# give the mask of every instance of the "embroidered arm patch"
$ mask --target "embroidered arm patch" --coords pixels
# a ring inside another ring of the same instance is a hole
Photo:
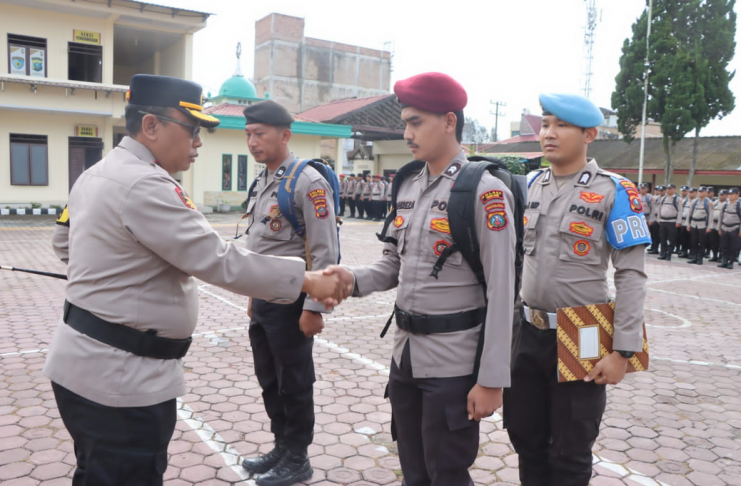
[[[651,240],[649,231],[638,192],[634,184],[630,181],[613,177],[616,187],[616,193],[613,207],[607,219],[605,231],[608,241],[613,248],[620,250],[634,246],[651,244]]]

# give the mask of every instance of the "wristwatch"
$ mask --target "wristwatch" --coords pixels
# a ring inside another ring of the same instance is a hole
[[[617,352],[623,357],[627,359],[629,359],[633,357],[635,353],[632,351],[628,351],[614,350]]]

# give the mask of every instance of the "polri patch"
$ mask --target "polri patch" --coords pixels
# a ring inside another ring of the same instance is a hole
[[[394,226],[397,228],[401,227],[404,224],[404,220],[403,216],[397,216],[394,221]]]
[[[315,189],[311,191],[307,194],[307,195],[309,199],[313,200],[320,197],[325,198],[326,198],[326,191],[323,189]]]
[[[270,229],[275,232],[279,231],[281,228],[282,224],[280,220],[276,219],[270,221]]]
[[[448,218],[433,218],[430,223],[430,228],[435,231],[447,234],[451,233]]]
[[[597,193],[591,192],[587,192],[581,191],[580,195],[580,199],[584,200],[585,202],[595,204],[601,202],[605,196]]]
[[[445,240],[438,240],[435,244],[433,249],[435,254],[439,256],[442,254],[445,249],[451,246],[449,242]]]
[[[198,210],[196,206],[186,193],[179,187],[175,187],[175,191],[181,200],[185,205],[187,207],[194,210]]]
[[[486,212],[501,211],[505,210],[505,204],[502,202],[495,202],[490,204],[485,207]]]
[[[503,192],[499,190],[492,190],[484,193],[480,196],[481,202],[486,205],[491,201],[496,199],[503,200]]]
[[[315,214],[318,219],[326,219],[329,214],[327,206],[327,202],[326,198],[318,198],[313,201],[315,209]]]
[[[527,226],[529,220],[528,220],[527,216],[523,216],[523,225],[526,226]]]
[[[507,220],[506,213],[503,211],[500,211],[487,214],[487,225],[490,230],[496,231],[500,231],[504,229],[507,225],[508,221]]]
[[[580,240],[575,243],[573,248],[576,255],[581,256],[586,256],[590,252],[591,246],[586,240]]]

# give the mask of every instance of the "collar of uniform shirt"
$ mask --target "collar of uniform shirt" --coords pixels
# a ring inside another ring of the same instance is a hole
[[[467,158],[462,148],[461,151],[453,158],[449,164],[447,164],[441,175],[453,181],[454,177],[447,173],[450,166],[456,163],[461,164],[467,162]],[[413,179],[415,180],[420,179],[424,176],[425,178],[429,173],[429,163],[426,163],[422,171],[419,172]],[[436,179],[437,178],[437,176],[432,176]],[[457,175],[457,172],[453,175]]]
[[[118,146],[128,151],[143,161],[151,164],[156,165],[156,160],[154,156],[145,146],[129,136],[125,136],[120,142]]]

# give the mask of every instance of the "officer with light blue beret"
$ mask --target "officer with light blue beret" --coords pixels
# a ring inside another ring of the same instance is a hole
[[[521,294],[524,306],[521,319],[513,328],[511,371],[511,387],[504,391],[504,423],[519,458],[519,473],[522,486],[587,486],[592,475],[592,450],[606,405],[606,384],[618,384],[625,376],[629,359],[644,347],[642,331],[646,276],[644,271],[645,247],[651,241],[640,194],[634,183],[618,175],[604,171],[587,154],[588,145],[598,137],[597,127],[605,121],[600,109],[587,99],[578,95],[550,94],[540,96],[543,114],[539,136],[544,157],[552,165],[528,175],[528,203],[525,210],[524,259]],[[574,359],[558,356],[557,309],[607,303],[610,299],[607,271],[610,261],[615,269],[615,296],[613,352],[594,356],[598,361],[589,369],[580,366],[581,354],[567,347]]]

